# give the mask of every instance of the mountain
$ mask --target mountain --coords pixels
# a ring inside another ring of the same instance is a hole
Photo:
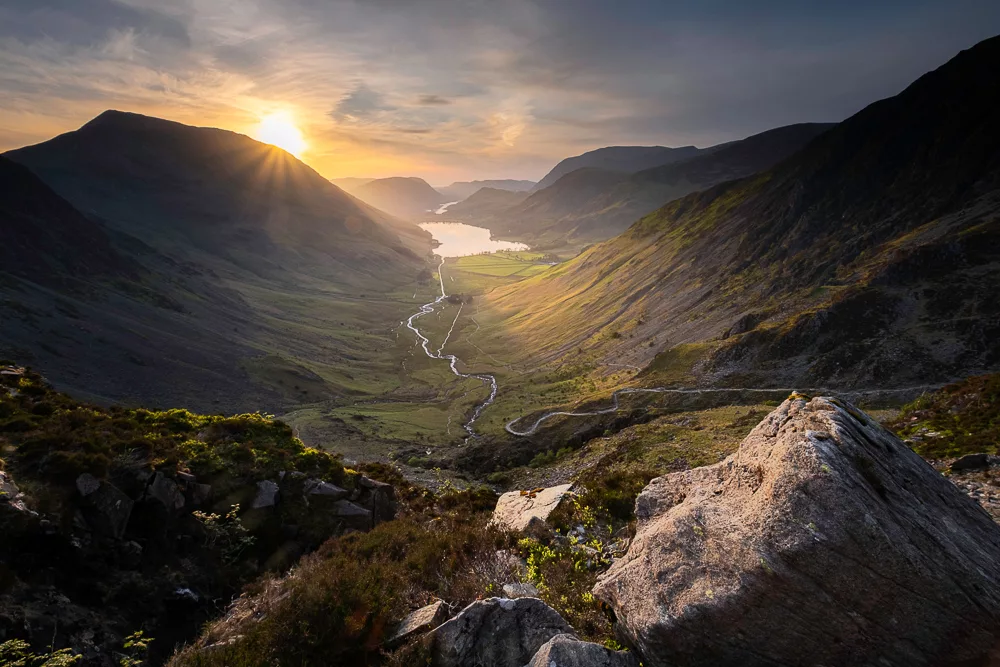
[[[412,296],[429,277],[430,236],[415,226],[390,217],[351,197],[286,152],[235,133],[118,112],[107,112],[73,132],[6,154],[0,174],[4,267],[15,267],[0,275],[0,356],[32,364],[60,388],[92,400],[182,406],[208,411],[283,410],[308,402],[370,391],[393,372],[386,350],[396,344],[391,329],[409,312]]]
[[[371,178],[349,177],[344,177],[346,178],[331,179],[332,183],[346,192],[353,194],[356,189],[371,182],[376,179]]]
[[[792,154],[816,136],[830,128],[832,124],[799,124],[772,130],[738,141],[707,149],[694,157],[683,159],[633,173],[603,172],[608,175],[600,182],[593,180],[584,188],[578,187],[581,177],[572,172],[513,208],[493,213],[494,217],[484,222],[494,233],[525,239],[535,247],[549,248],[571,245],[579,246],[609,238],[622,232],[637,219],[653,211],[671,200],[725,181],[743,177],[768,168]]]
[[[536,185],[535,181],[503,179],[501,180],[482,180],[466,182],[455,182],[448,186],[437,188],[440,193],[450,200],[457,201],[465,200],[481,189],[486,188],[514,192],[528,192]]]
[[[590,249],[565,265],[489,295],[497,336],[506,336],[541,372],[567,362],[599,366],[611,362],[642,368],[641,382],[648,384],[797,387],[895,387],[940,382],[1000,366],[1000,302],[994,296],[1000,280],[1000,130],[994,115],[1000,104],[1000,38],[992,38],[960,54],[939,69],[923,76],[896,97],[877,102],[820,136],[771,170],[678,199],[637,222],[625,234]]]
[[[384,215],[376,214],[351,198],[288,153],[236,133],[209,128],[197,128],[136,114],[108,111],[77,130],[38,145],[9,152],[7,157],[30,168],[56,191],[84,212],[94,212],[113,226],[161,250],[190,254],[195,250],[241,262],[239,255],[248,248],[275,263],[290,260],[339,269],[364,270],[364,259],[405,255],[407,243]]]
[[[0,272],[23,278],[31,278],[40,284],[55,286],[69,286],[87,279],[135,278],[140,271],[139,265],[115,249],[105,229],[99,224],[83,215],[49,188],[28,169],[0,155]]]
[[[512,191],[487,187],[483,187],[467,198],[447,208],[447,217],[462,220],[471,220],[488,219],[511,208],[525,200],[530,195],[525,191]]]
[[[405,219],[420,218],[448,201],[443,194],[435,190],[425,180],[414,177],[393,177],[391,178],[377,179],[356,188],[353,194],[358,198],[376,208]]]
[[[598,149],[562,160],[531,189],[537,192],[552,185],[567,173],[583,168],[589,168],[630,173],[692,157],[703,151],[693,146],[689,146],[674,148],[658,146],[647,147],[637,146],[612,146]]]

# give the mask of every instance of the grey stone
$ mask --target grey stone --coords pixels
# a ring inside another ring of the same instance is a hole
[[[570,490],[573,485],[567,484],[548,488],[531,491],[514,491],[503,494],[500,498],[494,511],[492,520],[494,524],[515,532],[543,529],[546,520]]]
[[[368,510],[371,514],[372,519],[371,528],[381,522],[394,520],[397,510],[397,504],[395,490],[392,485],[372,480],[366,477],[361,477],[358,481],[358,496],[355,502]]]
[[[653,479],[636,501],[637,533],[626,554],[598,579],[594,593],[617,613],[617,631],[638,649],[646,667],[740,665],[907,665],[976,664],[1000,641],[1000,528],[987,513],[893,435],[859,410],[836,399],[795,397],[784,402],[749,434],[736,453],[718,464]]]
[[[954,472],[964,471],[983,470],[995,465],[1000,464],[1000,457],[995,456],[984,453],[966,454],[955,460],[950,466],[950,470]]]
[[[92,475],[86,473],[77,478],[76,485],[82,497],[82,511],[87,524],[94,532],[107,537],[120,538],[124,534],[134,503],[126,494],[109,483],[98,480]]]
[[[273,507],[277,504],[277,500],[279,488],[275,482],[269,480],[257,481],[257,492],[252,504],[252,509],[260,509]]]
[[[12,478],[6,472],[0,471],[0,499],[6,498],[9,502],[17,497],[20,493],[19,489]]]
[[[572,635],[561,634],[554,637],[541,647],[529,663],[524,667],[638,667],[638,662],[633,654],[622,651],[614,651],[597,644],[581,641]]]
[[[207,503],[210,499],[212,495],[212,486],[208,484],[196,483],[188,485],[187,491],[191,504],[195,506],[201,506]]]
[[[153,476],[146,490],[145,498],[157,501],[166,509],[171,512],[175,512],[181,510],[185,504],[185,499],[183,494],[177,484],[161,472],[156,472]]]
[[[345,498],[349,495],[348,491],[333,484],[321,480],[311,479],[306,481],[303,487],[303,492],[308,496],[322,497],[337,500]]]
[[[456,616],[433,630],[430,636],[432,663],[436,667],[469,667],[483,665],[494,667],[523,667],[547,641],[560,634],[572,634],[573,630],[558,613],[536,598],[523,598],[515,600],[500,598],[491,598],[472,603]]]
[[[538,598],[540,593],[537,588],[533,585],[529,583],[509,583],[503,585],[502,589],[505,597],[513,599],[531,597]]]
[[[438,626],[449,617],[449,606],[444,602],[439,600],[411,613],[397,626],[392,636],[386,643],[388,648],[393,648],[420,634],[424,633]]]
[[[89,473],[84,473],[79,476],[76,481],[76,487],[81,496],[86,497],[97,491],[101,485],[101,481]]]

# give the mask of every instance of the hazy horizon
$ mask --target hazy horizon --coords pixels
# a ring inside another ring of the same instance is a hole
[[[136,112],[195,125],[218,127],[261,137],[260,124],[277,121],[276,135],[292,142],[301,158],[327,178],[418,176],[435,185],[459,181],[508,178],[538,180],[561,159],[607,145],[709,146],[791,123],[840,121],[880,98],[896,94],[919,75],[942,64],[959,51],[1000,30],[1000,6],[983,2],[891,2],[875,8],[859,1],[819,8],[775,1],[749,9],[734,2],[680,3],[658,8],[642,2],[582,2],[571,8],[543,0],[395,3],[339,1],[330,3],[261,1],[237,8],[221,0],[193,3],[186,0],[11,0],[0,7],[0,85],[7,93],[0,103],[0,151],[34,144],[75,129],[108,108]]]

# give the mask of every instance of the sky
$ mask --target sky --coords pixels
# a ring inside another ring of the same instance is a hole
[[[74,129],[106,109],[133,111],[196,125],[220,127],[254,135],[262,119],[274,113],[295,123],[307,145],[300,157],[326,177],[420,176],[437,186],[460,180],[495,178],[540,179],[559,159],[606,145],[711,145],[795,122],[842,120],[875,100],[896,94],[914,79],[982,39],[1000,33],[1000,3],[995,0],[840,0],[836,2],[776,0],[346,0],[0,0],[0,151],[35,143]]]

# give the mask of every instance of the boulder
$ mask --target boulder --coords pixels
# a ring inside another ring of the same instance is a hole
[[[193,506],[197,507],[205,505],[212,498],[212,486],[208,484],[196,483],[189,483],[187,486],[187,494],[189,501]]]
[[[556,508],[562,499],[569,491],[572,485],[567,484],[548,488],[531,491],[514,491],[503,494],[499,499],[492,518],[494,524],[516,532],[522,532],[530,529],[532,525],[543,524],[548,517]]]
[[[321,480],[313,479],[308,479],[303,486],[303,493],[307,498],[312,497],[313,499],[322,498],[333,500],[337,500],[345,498],[349,495],[348,491],[335,485]]]
[[[12,478],[6,472],[0,471],[0,500],[6,499],[6,500],[11,501],[17,497],[20,493],[19,489]]]
[[[481,665],[493,667],[523,667],[547,641],[560,634],[572,634],[573,630],[559,614],[540,600],[533,598],[510,599],[490,598],[472,603],[456,616],[433,630],[429,638],[433,665],[437,667],[469,667]]]
[[[637,533],[626,555],[599,578],[593,592],[617,613],[617,631],[636,647],[648,667],[682,664],[691,667],[725,665],[944,665],[981,660],[1000,640],[1000,529],[982,509],[895,437],[858,409],[835,399],[817,398],[808,401],[794,394],[754,429],[735,454],[718,464],[654,479],[636,500]]]
[[[396,514],[397,506],[395,491],[393,485],[372,480],[366,477],[361,477],[357,484],[357,495],[354,502],[368,510],[371,514],[372,520],[371,527],[385,521],[393,520]]]
[[[502,589],[505,597],[513,599],[531,597],[539,597],[539,590],[533,585],[529,583],[509,583],[503,585]]]
[[[184,495],[176,483],[161,472],[156,472],[151,479],[145,493],[145,498],[156,501],[162,505],[168,512],[175,512],[183,509],[185,502]]]
[[[390,638],[386,643],[389,649],[400,645],[412,638],[435,628],[445,621],[449,615],[449,606],[444,602],[439,600],[411,613],[398,625]]]
[[[366,531],[371,529],[372,525],[372,515],[370,511],[347,500],[339,500],[331,505],[330,513],[342,522],[345,527],[361,531]]]
[[[134,503],[127,495],[113,485],[99,480],[89,473],[85,473],[77,478],[76,485],[82,500],[83,515],[87,524],[94,532],[107,537],[121,538],[125,531]]]
[[[567,634],[561,634],[554,637],[541,647],[531,660],[525,667],[638,667],[638,662],[633,654],[623,651],[614,651],[597,644],[580,641],[575,636]]]
[[[269,480],[258,481],[256,494],[251,506],[252,509],[260,509],[273,507],[277,504],[277,500],[279,488],[278,484]]]
[[[977,453],[973,454],[968,454],[958,458],[950,466],[951,472],[960,472],[982,470],[988,469],[993,465],[1000,465],[1000,457],[983,453]]]
[[[33,514],[37,514],[29,508],[25,502],[24,495],[20,490],[10,475],[6,472],[0,471],[0,502],[16,510]]]

